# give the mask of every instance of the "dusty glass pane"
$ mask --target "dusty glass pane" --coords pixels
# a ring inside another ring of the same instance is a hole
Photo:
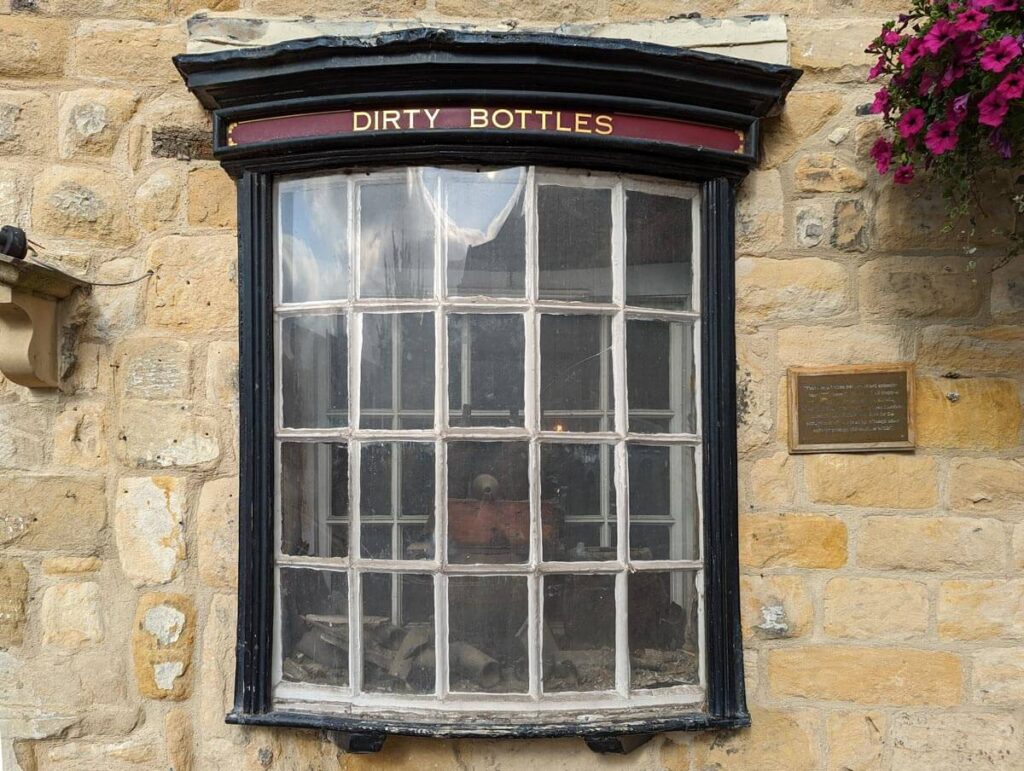
[[[345,426],[348,422],[348,375],[346,321],[343,315],[285,317],[281,323],[281,392],[283,426],[290,428],[324,428]]]
[[[689,199],[631,191],[626,191],[626,304],[631,305],[655,307],[669,309],[690,309],[692,305],[692,205]]]
[[[629,319],[626,326],[627,383],[629,412],[629,431],[637,433],[696,433],[695,384],[692,322],[671,322],[655,320]]]
[[[429,313],[404,313],[400,314],[363,314],[362,321],[361,383],[360,427],[386,429],[430,429],[434,422],[434,315]]]
[[[613,447],[609,445],[552,443],[541,445],[542,510],[543,555],[546,561],[586,561],[616,559],[614,470]]]
[[[340,176],[281,180],[275,185],[278,263],[281,274],[281,301],[285,303],[347,299],[349,288],[347,178]]]
[[[448,295],[460,296],[523,297],[525,292],[525,218],[524,209],[526,168],[507,168],[480,172],[457,170],[426,169],[421,172],[429,198],[438,200],[442,231],[445,239]]]
[[[453,314],[448,316],[449,422],[451,426],[522,426],[524,422],[524,320],[521,315],[503,314]]]
[[[449,579],[449,648],[450,690],[454,692],[524,692],[528,691],[527,618],[527,581],[525,576],[454,576]]]
[[[283,554],[299,556],[330,557],[345,557],[348,552],[348,447],[342,444],[283,442],[280,446],[281,471],[279,476],[281,531],[281,550]]]
[[[521,441],[513,442],[455,441],[448,444],[448,465],[447,472],[448,560],[453,563],[516,563],[528,560],[530,523],[528,467],[528,443]]]
[[[284,681],[312,683],[348,687],[348,658],[349,640],[347,578],[345,573],[304,569],[282,568],[278,571],[279,579],[281,630],[282,674]]]
[[[360,297],[433,297],[434,236],[435,226],[434,215],[424,195],[418,176],[412,169],[403,179],[385,182],[360,183],[359,190]]]
[[[379,559],[420,559],[433,557],[433,521],[435,478],[434,463],[434,447],[433,443],[390,442],[363,444],[361,450],[360,475],[361,553],[364,558]]]
[[[543,578],[544,594],[544,625],[542,639],[543,688],[544,692],[613,690],[615,686],[615,575],[548,575]]]
[[[433,693],[435,683],[435,652],[433,578],[427,574],[364,573],[362,578],[363,689],[372,692],[407,693]]]
[[[632,689],[645,689],[699,683],[698,631],[698,595],[695,571],[677,571],[653,572],[641,571],[628,574],[630,663]]]
[[[542,430],[565,431],[614,431],[614,400],[612,383],[611,318],[606,316],[564,315],[542,315],[540,331],[541,359],[541,380],[540,397]]]
[[[612,284],[611,261],[611,190],[580,188],[553,185],[539,185],[537,194],[539,282],[539,298],[552,300],[602,302],[611,300]]]
[[[699,538],[694,447],[681,445],[649,445],[631,444],[628,448],[630,550],[632,560],[665,559],[697,559],[699,555]]]

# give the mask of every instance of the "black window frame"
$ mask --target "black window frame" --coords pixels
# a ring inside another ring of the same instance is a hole
[[[315,38],[259,48],[177,56],[174,61],[190,89],[214,115],[214,155],[238,181],[238,241],[240,445],[239,599],[234,708],[226,720],[236,724],[303,727],[336,731],[349,751],[375,751],[391,733],[452,738],[584,736],[593,749],[619,751],[627,747],[618,737],[667,731],[740,728],[751,724],[745,701],[739,595],[734,293],[735,187],[757,162],[761,118],[778,112],[800,73],[797,69],[635,42],[540,34],[476,33],[417,28],[370,38]],[[370,719],[320,711],[292,712],[275,709],[272,698],[274,433],[273,408],[273,180],[279,175],[365,167],[449,165],[542,165],[648,175],[699,185],[701,198],[702,404],[705,597],[706,705],[700,712],[659,708],[661,714],[579,723],[556,716],[538,716],[537,722],[469,722],[441,717],[431,723],[394,716]],[[469,104],[484,106],[531,105],[650,115],[728,128],[740,132],[744,142],[736,152],[621,137],[479,130],[381,132],[271,141],[239,146],[229,142],[228,126],[247,119],[310,113],[356,106]]]

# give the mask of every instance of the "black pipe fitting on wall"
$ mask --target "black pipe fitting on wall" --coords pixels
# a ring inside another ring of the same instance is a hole
[[[21,260],[26,257],[28,250],[28,241],[25,231],[15,226],[7,225],[0,228],[0,253],[11,257],[15,259]]]

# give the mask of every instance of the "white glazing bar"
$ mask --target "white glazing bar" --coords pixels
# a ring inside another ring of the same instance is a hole
[[[531,306],[544,313],[606,314],[621,306],[611,303],[597,303],[581,301],[538,300],[534,303],[513,298],[461,298],[435,301],[418,298],[388,298],[378,299],[365,298],[352,301],[338,300],[282,304],[276,305],[273,310],[278,316],[325,315],[342,313],[349,309],[366,312],[430,312],[439,307],[452,312],[488,314],[521,313]],[[674,320],[694,320],[700,315],[694,310],[673,310],[625,305],[625,309],[632,314],[651,319]]]
[[[621,571],[616,575],[615,586],[616,617],[615,634],[615,687],[618,694],[623,698],[628,698],[630,693],[630,667],[628,621],[628,581],[629,575],[627,571]],[[625,519],[620,516],[620,521]]]
[[[449,657],[448,644],[449,628],[448,598],[449,594],[448,577],[442,573],[435,578],[435,649],[436,653],[435,682],[436,695],[442,702],[448,698],[450,690]]]
[[[541,699],[542,681],[542,653],[541,646],[543,623],[543,603],[542,592],[543,580],[536,570],[532,570],[527,578],[528,600],[528,656],[529,694],[535,701]]]
[[[706,640],[705,617],[705,578],[704,569],[695,572],[695,578],[697,597],[697,608],[698,622],[697,626],[698,636],[698,670],[699,684],[702,689],[707,687],[706,666]]]
[[[442,570],[447,561],[447,446],[442,437],[447,426],[449,401],[448,392],[448,342],[447,315],[440,301],[447,293],[447,240],[441,238],[443,205],[435,208],[435,246],[434,295],[439,301],[434,311],[435,327],[435,411],[434,428],[435,440],[434,563]],[[449,686],[448,637],[449,623],[447,578],[439,572],[434,578],[435,696],[442,701],[447,697]],[[440,200],[441,175],[438,175],[436,200]]]
[[[363,689],[362,643],[361,572],[350,568],[348,575],[348,597],[350,642],[349,647],[349,662],[350,686],[353,695],[358,695]]]
[[[281,568],[276,568],[272,571],[274,579],[274,584],[272,589],[275,612],[272,621],[272,628],[271,683],[274,688],[283,681],[283,654],[282,633],[281,590]]]

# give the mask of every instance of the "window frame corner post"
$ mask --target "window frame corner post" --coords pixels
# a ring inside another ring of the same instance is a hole
[[[273,466],[274,440],[273,383],[272,266],[273,240],[272,178],[268,174],[246,171],[239,176],[238,193],[239,404],[239,553],[236,664],[233,717],[270,712],[273,638]]]
[[[735,296],[735,210],[736,180],[720,177],[703,182],[702,230],[703,234],[701,286],[703,303],[702,346],[704,353],[701,376],[704,393],[703,427],[705,439],[704,490],[707,701],[710,716],[739,727],[750,724],[746,703],[740,611],[736,389]]]

